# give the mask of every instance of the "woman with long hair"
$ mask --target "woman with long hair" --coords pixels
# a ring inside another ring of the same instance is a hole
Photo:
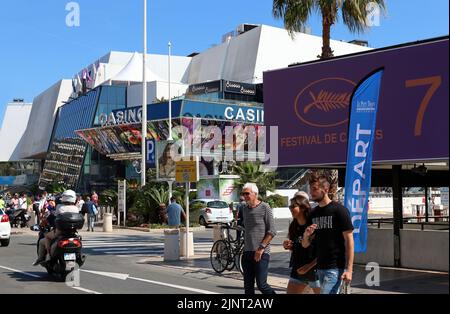
[[[291,270],[289,282],[287,288],[287,294],[300,294],[304,292],[306,287],[309,286],[316,294],[320,294],[320,285],[316,273],[316,261],[317,263],[314,244],[305,249],[301,244],[303,234],[308,225],[308,221],[311,208],[308,198],[299,195],[291,199],[290,209],[293,219],[289,227],[288,240],[283,241],[283,247],[287,250],[291,250],[292,251],[290,263]]]

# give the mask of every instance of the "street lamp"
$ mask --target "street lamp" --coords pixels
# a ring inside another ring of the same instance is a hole
[[[170,41],[168,44],[168,88],[169,108],[169,135],[168,140],[172,141],[173,140],[172,135],[172,112],[171,93],[171,47],[172,45]]]
[[[171,48],[172,44],[169,40],[168,47],[168,96],[169,102],[168,100],[169,112],[169,126],[168,124],[169,132],[169,136],[167,140],[169,141],[173,141],[172,132],[172,113],[171,92]],[[169,192],[169,199],[172,198],[173,194],[173,182],[172,180],[168,180]]]
[[[142,113],[142,128],[141,163],[141,187],[144,187],[146,184],[146,156],[145,152],[146,146],[147,124],[147,93],[146,70],[147,45],[147,0],[144,0],[144,36],[143,59],[143,90]]]

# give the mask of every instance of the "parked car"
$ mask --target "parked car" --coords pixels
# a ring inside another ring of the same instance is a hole
[[[5,214],[4,210],[0,209],[0,240],[1,246],[8,246],[10,242],[11,224],[10,226],[9,215]]]
[[[228,203],[224,201],[211,199],[196,199],[191,202],[190,205],[191,206],[199,203],[203,205],[204,207],[200,209],[199,216],[199,223],[204,226],[208,226],[209,224],[220,223],[218,222],[227,223],[232,222],[234,218],[232,210],[230,208]]]

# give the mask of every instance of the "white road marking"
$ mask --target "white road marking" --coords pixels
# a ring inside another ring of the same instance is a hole
[[[80,270],[80,271],[88,273],[96,274],[97,275],[109,277],[122,280],[126,280],[129,276],[128,274],[114,273],[109,272],[105,272],[86,270]]]
[[[173,288],[183,290],[204,294],[218,294],[218,293],[206,290],[198,289],[185,286],[178,285],[162,282],[156,281],[140,278],[135,277],[131,277],[127,274],[116,273],[87,270],[81,270],[82,272],[91,273],[97,275],[109,277],[116,279],[123,280],[127,280],[127,279],[144,282]]]
[[[128,278],[130,279],[140,281],[162,286],[171,287],[177,289],[189,291],[197,293],[206,294],[220,294],[215,292],[199,289],[183,286],[171,284],[150,280],[140,278],[130,277]]]
[[[40,276],[33,274],[15,269],[3,266],[0,265],[0,268],[3,269],[17,273],[19,273],[30,277],[37,278],[44,278]],[[101,293],[91,290],[80,287],[69,287],[71,288],[82,291],[87,293],[96,294],[101,294]]]
[[[74,289],[85,292],[91,294],[102,294],[102,293],[95,291],[87,289],[80,287],[71,287]]]

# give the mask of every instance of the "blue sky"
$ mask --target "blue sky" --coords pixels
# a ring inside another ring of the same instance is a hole
[[[0,65],[3,75],[0,76],[0,121],[3,121],[4,106],[14,98],[23,98],[31,103],[35,96],[62,78],[70,78],[83,67],[90,64],[111,50],[130,51],[142,51],[142,14],[143,0],[76,0],[80,7],[80,27],[71,28],[66,26],[66,16],[69,12],[64,9],[69,0],[0,0]],[[171,41],[173,45],[172,52],[176,55],[187,55],[195,51],[201,52],[216,44],[220,43],[222,35],[235,29],[238,24],[245,23],[264,24],[283,27],[282,21],[273,19],[271,11],[273,0],[231,0],[223,1],[201,0],[148,0],[149,5],[148,28],[148,47],[149,53],[167,54],[167,42]],[[388,11],[386,16],[381,18],[380,26],[374,27],[364,34],[351,34],[341,22],[332,28],[332,38],[340,40],[364,39],[369,41],[370,46],[375,48],[434,37],[448,35],[449,23],[449,0],[386,0]],[[318,15],[313,15],[309,22],[314,35],[321,35],[321,22]]]

